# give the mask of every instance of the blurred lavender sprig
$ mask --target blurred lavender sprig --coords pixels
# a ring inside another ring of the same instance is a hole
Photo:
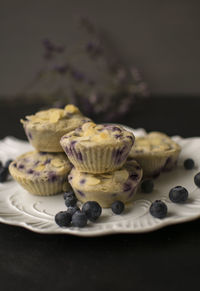
[[[84,114],[91,116],[101,116],[104,121],[111,121],[116,120],[128,113],[132,106],[139,98],[149,96],[148,87],[137,68],[133,67],[127,67],[119,58],[113,50],[110,51],[108,46],[105,40],[93,24],[88,18],[80,18],[80,26],[87,35],[87,40],[76,49],[72,49],[77,53],[70,55],[65,45],[61,44],[57,44],[46,38],[42,41],[44,51],[43,58],[44,62],[43,66],[36,76],[32,83],[26,88],[25,93],[30,93],[37,92],[51,106],[61,107],[68,103],[73,103],[81,108]]]

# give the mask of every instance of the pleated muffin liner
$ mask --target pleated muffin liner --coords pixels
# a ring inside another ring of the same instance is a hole
[[[72,169],[68,177],[72,188],[78,200],[84,203],[88,201],[96,201],[103,207],[107,208],[111,206],[113,202],[119,200],[126,204],[132,201],[140,185],[143,176],[143,172],[140,166],[134,160],[134,163],[130,162],[125,166],[129,174],[126,179],[118,180],[119,178],[116,181],[113,177],[115,176],[115,172],[111,172],[107,175],[101,177],[102,174],[98,174],[94,176],[91,174],[87,174],[84,183],[80,182],[85,179],[84,178],[77,169]],[[100,183],[89,183],[91,177],[93,178],[100,179]],[[102,186],[101,182],[101,178],[109,180],[106,181],[106,185]],[[76,178],[78,175],[78,181]]]
[[[180,151],[181,150],[177,150],[170,153],[166,153],[158,155],[144,155],[139,156],[135,155],[130,158],[135,160],[139,163],[143,170],[143,176],[147,178],[150,177],[156,178],[163,171],[169,171],[175,167],[177,162]]]
[[[69,146],[63,145],[63,149],[67,155],[70,161],[74,166],[75,168],[81,172],[94,173],[92,174],[99,173],[104,173],[113,171],[118,169],[122,167],[126,161],[128,155],[131,149],[131,144],[122,145],[117,147],[105,146],[107,145],[101,146],[96,146],[87,148],[77,143],[75,146]]]
[[[22,175],[18,174],[11,164],[9,167],[9,170],[12,177],[25,189],[32,194],[42,196],[49,196],[53,195],[58,194],[69,189],[69,184],[67,180],[67,174],[60,177],[59,181],[55,181],[51,182],[47,180],[42,180],[38,178],[33,180],[24,176],[24,174]]]
[[[60,144],[60,139],[64,133],[56,131],[54,132],[50,130],[40,131],[39,129],[35,128],[29,127],[24,124],[24,129],[27,137],[30,143],[37,151],[46,152],[53,152],[57,153],[59,152],[63,152],[63,150]]]
[[[106,208],[107,208],[111,207],[112,203],[119,200],[125,204],[127,204],[133,201],[135,195],[138,189],[139,185],[138,186],[134,188],[135,189],[129,192],[122,192],[118,193],[115,195],[112,193],[106,192],[102,193],[101,191],[95,191],[95,189],[92,191],[84,191],[84,197],[81,191],[77,189],[73,189],[76,196],[78,200],[84,203],[88,201],[95,201],[99,203],[101,207]]]

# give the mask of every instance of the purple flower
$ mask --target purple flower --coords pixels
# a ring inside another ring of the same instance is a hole
[[[46,51],[43,56],[44,58],[48,60],[51,59],[52,59],[53,56],[52,52],[48,51]]]
[[[93,51],[93,50],[95,47],[94,43],[92,42],[88,42],[86,46],[86,50],[89,52]]]
[[[57,45],[55,49],[57,53],[63,53],[65,50],[65,46],[63,45]]]
[[[55,48],[55,47],[52,42],[48,39],[44,39],[43,42],[43,44],[46,50],[52,52]]]
[[[58,72],[60,74],[64,74],[69,70],[69,66],[67,65],[56,65],[55,67],[54,65],[54,70]]]
[[[85,77],[84,78],[84,74],[79,71],[76,70],[72,70],[71,73],[72,77],[77,81],[83,81]]]

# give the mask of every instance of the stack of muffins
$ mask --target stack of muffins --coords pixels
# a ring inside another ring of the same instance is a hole
[[[68,179],[79,201],[83,202],[90,201],[96,201],[103,207],[110,207],[114,201],[119,200],[125,203],[127,203],[131,201],[137,189],[142,177],[142,170],[138,163],[135,161],[126,162],[129,153],[134,143],[134,135],[120,126],[116,125],[98,125],[92,122],[87,122],[78,128],[62,137],[60,142],[63,149],[71,162],[74,166],[69,174]]]
[[[70,186],[68,182],[67,177],[72,167],[67,157],[63,152],[60,142],[61,137],[68,132],[70,132],[85,122],[90,120],[82,115],[77,107],[68,104],[64,109],[59,109],[55,108],[47,110],[40,111],[34,115],[26,116],[26,120],[21,120],[25,130],[28,139],[30,143],[36,150],[23,154],[10,164],[9,170],[14,179],[29,192],[36,195],[53,195],[68,190]]]
[[[91,201],[96,201],[103,207],[110,207],[114,201],[120,200],[125,203],[131,202],[143,177],[154,177],[164,170],[171,170],[176,164],[181,148],[165,134],[157,132],[153,132],[143,137],[135,138],[133,134],[122,127],[123,126],[108,124],[95,124],[88,118],[83,116],[77,107],[73,105],[68,105],[63,109],[58,109],[54,108],[47,110],[40,111],[34,115],[27,116],[25,120],[21,120],[28,139],[35,150],[24,154],[20,156],[14,161],[9,166],[10,173],[16,181],[24,187],[30,193],[43,196],[52,195],[66,191],[72,187],[77,198],[81,202]]]

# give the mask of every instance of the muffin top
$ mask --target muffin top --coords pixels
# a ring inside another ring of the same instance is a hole
[[[20,119],[21,123],[26,127],[27,126],[34,128],[39,128],[44,129],[46,128],[56,130],[60,130],[64,131],[66,129],[68,133],[70,129],[73,130],[80,125],[85,122],[90,121],[90,119],[89,118],[85,118],[76,106],[69,104],[70,105],[66,105],[64,109],[54,108],[49,109],[40,111],[33,115],[26,116],[26,120]]]
[[[16,158],[16,160],[11,163],[9,169],[16,172],[16,173],[24,176],[25,174],[26,178],[28,178],[32,180],[37,179],[37,178],[46,180],[53,181],[57,179],[57,177],[68,173],[71,169],[71,165],[67,157],[64,153],[51,153],[32,151],[27,153],[26,153]]]
[[[77,142],[80,144],[88,146],[92,146],[98,144],[103,144],[110,145],[128,143],[133,145],[135,137],[132,133],[124,129],[122,126],[109,124],[96,124],[92,122],[86,122],[81,126],[77,128],[73,131],[65,135],[61,138],[61,145],[66,143]]]
[[[143,155],[148,154],[157,155],[163,153],[169,154],[168,153],[181,150],[180,146],[171,139],[170,137],[163,133],[159,132],[151,132],[145,136],[141,137],[136,137],[134,145],[131,150],[129,156]]]
[[[69,183],[73,184],[73,187],[84,192],[84,190],[90,191],[94,191],[113,192],[113,193],[120,192],[124,192],[132,190],[134,186],[138,184],[142,177],[142,169],[136,161],[132,161],[126,163],[121,169],[111,172],[99,174],[95,174],[87,173],[80,172],[74,168],[73,168],[68,177]]]

